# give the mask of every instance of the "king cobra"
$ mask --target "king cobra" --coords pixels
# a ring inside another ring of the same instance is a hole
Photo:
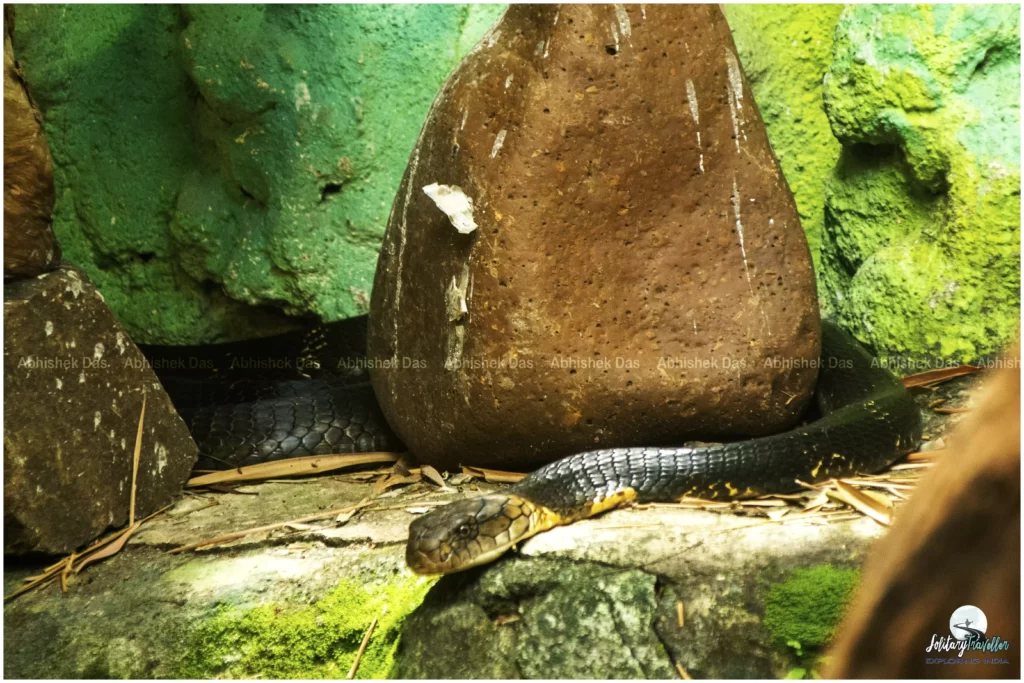
[[[914,449],[921,437],[921,418],[915,402],[899,380],[873,358],[854,338],[831,322],[823,321],[821,354],[815,397],[820,417],[815,421],[778,434],[743,441],[695,447],[632,447],[595,450],[572,455],[538,469],[505,491],[453,502],[430,511],[412,522],[406,552],[407,565],[415,572],[428,575],[453,573],[490,562],[535,534],[632,503],[671,502],[687,495],[722,500],[798,491],[801,482],[811,483],[881,470]],[[388,429],[368,385],[311,378],[300,381],[273,381],[256,388],[253,401],[194,409],[195,401],[185,403],[180,385],[170,394],[191,425],[206,466],[220,468],[302,455],[402,448],[399,439]],[[267,343],[279,352],[288,339],[297,340],[299,358],[311,354],[309,335],[280,338]],[[170,355],[168,348],[147,347],[147,354],[155,362]],[[366,329],[364,320],[351,323],[357,336]],[[229,345],[223,345],[222,355],[230,355]]]

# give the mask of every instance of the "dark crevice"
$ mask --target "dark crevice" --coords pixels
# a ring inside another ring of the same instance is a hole
[[[327,201],[331,196],[342,193],[343,187],[343,183],[327,183],[321,188],[320,197],[320,201],[323,202]]]

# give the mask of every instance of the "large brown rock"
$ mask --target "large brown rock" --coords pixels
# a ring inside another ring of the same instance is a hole
[[[5,30],[4,39],[4,278],[31,276],[54,268],[61,259],[61,251],[51,228],[51,218],[54,202],[54,188],[52,164],[38,111],[32,104],[15,62],[10,37]]]
[[[146,396],[146,411],[138,475],[136,511],[139,518],[169,503],[181,490],[197,457],[196,447],[148,364],[109,310],[100,295],[80,272],[64,265],[54,272],[7,284],[4,295],[4,553],[67,553],[96,537],[109,526],[124,526],[129,512],[134,450],[143,392]]]
[[[818,358],[819,320],[809,251],[792,200],[736,57],[728,26],[717,5],[513,6],[449,79],[430,111],[392,210],[374,284],[369,341],[374,387],[390,423],[420,460],[446,466],[461,463],[524,468],[585,448],[735,437],[773,432],[792,424],[806,405],[817,371],[799,363]]]

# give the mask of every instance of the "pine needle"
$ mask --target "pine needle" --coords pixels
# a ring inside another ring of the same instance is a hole
[[[137,477],[140,458],[142,439],[146,405],[146,392],[143,388],[142,402],[133,457],[132,483],[130,500],[129,521],[129,527],[134,526],[135,522],[137,484]]]
[[[362,658],[368,645],[370,639],[378,622],[378,618],[375,616],[364,636],[350,670],[347,676],[347,680],[352,680],[355,676]]]
[[[389,462],[398,462],[399,454],[386,452],[369,452],[354,454],[338,454],[293,458],[263,463],[231,470],[215,471],[192,478],[187,483],[188,488],[228,482],[261,480],[283,477],[316,474],[356,465]]]

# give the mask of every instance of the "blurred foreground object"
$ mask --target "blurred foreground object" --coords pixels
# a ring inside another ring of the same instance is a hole
[[[826,678],[1020,678],[1020,347],[1018,342],[987,381],[977,406],[953,434],[949,449],[913,495],[890,534],[878,543],[866,566],[862,585],[838,636]],[[942,637],[956,643],[953,623],[971,626],[952,614],[965,606],[973,606],[972,623],[992,642],[997,637],[1010,647],[994,651],[927,649]],[[975,663],[951,662],[960,659]]]
[[[38,113],[32,105],[15,63],[10,36],[5,31],[4,41],[4,278],[29,277],[54,269],[61,257],[60,248],[51,229],[51,218],[54,202],[54,189],[52,163]]]

